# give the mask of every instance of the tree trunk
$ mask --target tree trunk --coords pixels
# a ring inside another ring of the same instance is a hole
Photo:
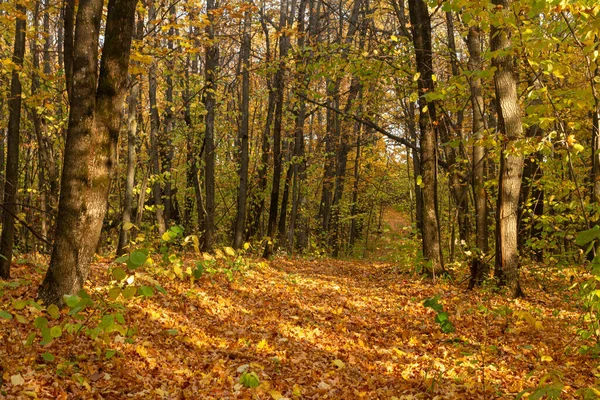
[[[273,128],[273,172],[272,187],[270,196],[269,217],[267,228],[267,239],[262,257],[267,258],[271,256],[275,247],[275,237],[277,226],[278,205],[282,170],[281,139],[283,118],[285,79],[285,57],[287,56],[290,45],[290,39],[285,30],[291,21],[288,21],[288,16],[294,14],[294,1],[289,5],[287,0],[283,0],[281,4],[280,17],[280,28],[281,35],[279,39],[279,52],[280,62],[274,79],[275,99],[275,106]]]
[[[129,235],[131,228],[131,213],[133,201],[133,193],[135,177],[136,157],[137,123],[137,100],[139,95],[140,87],[137,76],[134,76],[134,81],[130,90],[130,94],[128,103],[128,119],[127,123],[128,127],[127,167],[126,174],[125,191],[125,195],[123,211],[117,250],[116,252],[117,256],[121,256],[127,248],[130,240]]]
[[[16,206],[16,199],[18,183],[19,148],[20,134],[21,101],[22,87],[19,76],[19,72],[23,66],[26,42],[26,9],[22,3],[17,3],[16,8],[17,13],[23,17],[16,17],[14,49],[12,57],[13,68],[11,78],[11,88],[10,97],[8,102],[9,114],[7,137],[7,146],[6,169],[4,187],[4,193],[2,233],[0,239],[0,278],[10,279],[10,269],[12,258],[15,226]]]
[[[418,79],[420,116],[419,125],[421,140],[421,165],[423,204],[423,222],[422,226],[423,252],[424,258],[431,264],[428,268],[433,276],[444,271],[444,267],[441,247],[439,218],[438,213],[437,182],[437,138],[435,126],[438,124],[434,102],[426,100],[425,96],[434,91],[432,51],[431,42],[431,23],[427,4],[422,0],[409,0],[409,8],[413,40],[416,56],[417,70],[420,74]]]
[[[215,138],[216,91],[217,87],[216,76],[219,60],[219,49],[215,39],[215,32],[216,28],[214,11],[218,6],[215,0],[207,0],[207,17],[209,22],[206,28],[206,33],[208,40],[206,48],[205,63],[205,81],[204,106],[206,111],[205,120],[205,136],[204,140],[205,162],[205,175],[204,179],[205,187],[205,208],[206,212],[204,226],[205,230],[203,247],[205,251],[211,251],[214,245],[215,235],[215,224],[214,220],[215,208],[215,146],[214,142]]]
[[[483,144],[484,134],[484,110],[483,91],[481,79],[476,73],[469,78],[471,96],[472,112],[472,129],[474,137],[472,152],[473,156],[472,167],[472,184],[474,197],[476,228],[476,246],[480,253],[472,261],[469,289],[482,282],[485,266],[481,260],[488,252],[488,221],[487,198],[484,184],[485,172],[485,148]],[[478,27],[474,26],[469,28],[467,43],[469,54],[468,68],[472,72],[482,71],[481,46],[481,33]]]
[[[63,13],[64,21],[64,56],[63,56],[65,76],[66,86],[69,102],[71,103],[73,80],[74,47],[74,37],[75,15],[75,0],[65,0]]]
[[[492,64],[496,69],[494,78],[498,116],[498,126],[502,148],[500,158],[500,164],[496,220],[496,252],[495,273],[500,283],[508,287],[511,295],[515,297],[523,295],[520,285],[519,276],[518,227],[518,203],[521,184],[523,165],[523,156],[513,149],[516,141],[522,138],[523,134],[517,89],[517,76],[514,57],[510,55],[511,43],[511,30],[508,24],[504,26],[492,25],[491,34],[491,52],[507,52],[492,58]],[[509,18],[512,14],[512,0],[492,0],[498,13],[502,13],[504,18]]]
[[[157,222],[158,232],[161,236],[166,230],[166,222],[164,212],[163,196],[160,177],[161,173],[159,149],[159,139],[160,119],[157,104],[157,66],[155,60],[149,66],[148,78],[149,82],[150,122],[150,160],[154,177],[153,192],[155,213]],[[149,19],[153,21],[157,18],[155,4],[151,1],[149,9]],[[149,27],[149,31],[156,35],[154,31],[156,27],[152,21]],[[155,45],[157,45],[157,40],[154,36]]]
[[[63,295],[76,294],[83,286],[89,271],[89,266],[98,242],[107,206],[111,171],[114,163],[121,119],[122,106],[126,92],[126,82],[132,36],[135,19],[136,0],[109,0],[100,72],[97,78],[98,60],[98,47],[103,0],[82,0],[79,4],[75,34],[72,97],[59,204],[55,241],[48,271],[38,293],[39,298],[47,304],[64,305]]]
[[[240,143],[240,154],[239,183],[237,201],[237,214],[235,223],[233,247],[237,249],[241,248],[243,244],[246,215],[246,210],[248,182],[249,158],[249,113],[250,79],[249,62],[251,47],[251,10],[246,10],[245,15],[244,28],[240,55],[242,66],[242,81],[241,108],[241,122],[240,129],[238,134]]]

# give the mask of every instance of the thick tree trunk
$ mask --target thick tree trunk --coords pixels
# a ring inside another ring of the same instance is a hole
[[[238,135],[240,143],[240,152],[239,183],[237,201],[237,214],[235,224],[233,246],[236,249],[242,248],[244,240],[244,233],[246,217],[246,210],[248,183],[249,157],[249,113],[250,79],[249,62],[251,47],[251,13],[248,9],[245,14],[244,29],[241,47],[242,79],[241,110],[241,123]]]
[[[98,47],[103,0],[82,0],[79,4],[74,45],[75,51],[74,56],[72,97],[62,179],[55,241],[48,271],[38,293],[39,298],[47,304],[64,305],[63,295],[76,293],[83,287],[89,271],[89,266],[98,242],[107,206],[111,171],[114,164],[124,98],[126,93],[126,81],[136,5],[136,0],[109,0],[108,11],[100,71],[97,78]]]
[[[473,74],[469,79],[471,95],[472,113],[472,129],[474,137],[472,152],[473,161],[472,184],[474,196],[476,231],[476,247],[482,253],[473,259],[471,266],[471,276],[469,284],[470,289],[482,282],[485,267],[481,258],[488,253],[488,221],[487,198],[484,184],[485,174],[485,148],[483,144],[484,134],[484,110],[483,91],[481,79],[477,74]],[[482,71],[481,48],[481,33],[478,27],[473,26],[469,28],[467,43],[469,54],[468,68],[471,72]]]
[[[498,113],[500,139],[502,143],[502,151],[500,157],[500,164],[496,220],[496,254],[495,273],[501,285],[506,285],[514,298],[523,294],[520,286],[519,275],[518,228],[518,203],[522,177],[523,165],[523,156],[513,149],[516,141],[522,139],[523,133],[517,89],[518,78],[515,69],[515,61],[513,56],[509,54],[495,55],[491,62],[496,69],[494,76],[497,109]],[[503,51],[508,53],[511,48],[511,30],[508,24],[501,26],[492,25],[491,34],[491,52]],[[509,18],[512,13],[512,0],[493,0],[493,4],[497,6],[496,12],[504,14],[504,18]]]
[[[0,278],[10,279],[10,269],[12,258],[15,226],[16,206],[16,199],[18,183],[19,149],[20,134],[21,102],[22,87],[19,76],[19,72],[23,65],[26,43],[26,9],[22,3],[17,3],[16,10],[23,17],[16,17],[14,49],[12,59],[14,66],[12,72],[10,97],[8,102],[9,116],[7,135],[7,148],[6,169],[4,187],[3,217],[2,232],[0,240]]]
[[[409,7],[412,33],[416,56],[417,70],[420,75],[418,80],[420,116],[419,120],[421,151],[421,165],[423,204],[423,222],[422,226],[423,256],[431,264],[428,268],[434,276],[444,271],[444,267],[441,247],[437,192],[437,136],[435,127],[438,123],[436,116],[435,103],[426,100],[425,96],[434,90],[433,77],[433,68],[431,38],[431,23],[427,4],[422,0],[409,0]]]
[[[215,235],[215,221],[214,217],[215,211],[215,136],[216,92],[217,86],[216,77],[219,60],[219,48],[215,40],[215,32],[216,28],[214,11],[218,6],[215,0],[207,0],[207,16],[209,23],[206,27],[206,31],[208,42],[206,47],[205,64],[205,79],[204,106],[206,111],[205,120],[205,136],[204,140],[205,162],[205,174],[204,178],[205,188],[205,208],[206,212],[204,226],[205,230],[203,247],[205,251],[211,251],[214,245]]]

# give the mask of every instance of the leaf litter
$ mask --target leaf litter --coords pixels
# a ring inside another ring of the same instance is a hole
[[[576,333],[582,317],[576,306],[575,290],[529,289],[527,299],[510,300],[500,294],[482,289],[470,292],[449,283],[433,282],[400,272],[392,263],[322,259],[313,260],[281,258],[246,270],[231,281],[223,274],[205,275],[194,282],[158,276],[147,278],[165,290],[150,297],[137,296],[124,303],[123,319],[136,332],[130,339],[117,334],[94,339],[80,334],[58,336],[45,345],[26,343],[39,312],[25,300],[32,299],[44,274],[27,265],[15,265],[13,280],[3,285],[0,309],[16,317],[0,319],[0,370],[3,384],[0,389],[6,398],[69,398],[300,399],[391,399],[514,398],[518,393],[561,377],[563,398],[576,397],[575,390],[596,385],[597,361],[576,351],[584,343]],[[444,334],[435,320],[436,312],[422,305],[424,301],[436,295],[456,330]],[[107,264],[101,261],[93,265],[88,290],[108,292]],[[50,325],[65,319],[66,311],[51,309]]]

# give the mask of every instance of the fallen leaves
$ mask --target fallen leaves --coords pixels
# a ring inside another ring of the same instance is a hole
[[[312,261],[279,259],[271,263],[260,262],[231,281],[224,274],[203,275],[191,285],[189,281],[137,269],[134,277],[145,284],[138,295],[132,294],[119,311],[119,321],[108,315],[97,317],[106,332],[94,338],[76,333],[78,329],[66,329],[66,313],[54,308],[40,310],[30,301],[42,276],[18,266],[13,270],[19,284],[4,285],[0,308],[0,338],[6,345],[0,347],[0,370],[5,384],[0,389],[8,397],[64,398],[68,396],[121,398],[200,398],[211,399],[260,397],[278,400],[306,398],[364,399],[383,398],[493,398],[497,392],[513,396],[529,387],[534,388],[550,370],[562,371],[565,394],[572,396],[577,389],[593,385],[593,360],[576,352],[579,339],[565,336],[574,331],[578,316],[562,296],[541,295],[536,305],[526,301],[515,302],[481,292],[465,292],[442,282],[434,285],[417,277],[402,280],[390,264],[327,260]],[[434,320],[436,314],[422,306],[423,301],[436,295],[456,328],[455,333],[443,334]],[[110,299],[109,282],[115,277],[106,273],[106,264],[93,266],[94,290]],[[39,338],[28,340],[34,323],[48,335],[46,346],[39,346]],[[74,306],[82,300],[75,295],[67,300]],[[196,261],[181,260],[183,270]],[[118,324],[127,328],[109,335]],[[143,293],[156,287],[151,296]]]

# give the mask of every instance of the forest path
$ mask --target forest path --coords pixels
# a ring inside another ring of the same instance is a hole
[[[442,282],[435,283],[402,273],[390,264],[367,261],[280,259],[241,266],[230,281],[225,272],[235,264],[225,259],[195,282],[149,271],[136,273],[137,283],[163,286],[167,293],[123,301],[125,323],[136,330],[129,343],[114,332],[104,341],[93,340],[85,335],[66,335],[44,347],[22,345],[28,334],[26,324],[10,330],[10,321],[0,319],[0,335],[9,346],[0,346],[0,368],[5,370],[5,381],[18,372],[41,398],[103,398],[278,399],[368,399],[459,398],[470,399],[513,398],[519,391],[532,386],[549,370],[561,371],[572,395],[575,388],[592,383],[592,360],[574,353],[565,358],[564,346],[572,337],[579,316],[561,296],[539,291],[531,294],[536,301],[510,301],[499,295],[465,291]],[[16,282],[34,281],[14,288],[5,285],[0,309],[11,310],[11,299],[33,297],[42,275],[23,265],[15,267]],[[436,312],[423,306],[423,301],[437,294],[457,331],[444,335],[434,320]],[[108,289],[107,264],[99,263],[93,266],[90,289],[104,297]],[[257,389],[246,389],[238,382],[243,371],[256,373],[261,383]],[[8,395],[18,397],[25,387],[5,385]],[[57,359],[40,367],[42,352],[52,353]],[[106,349],[114,349],[118,353],[108,360],[104,356]],[[517,311],[532,317],[515,318]],[[69,319],[65,314],[53,324]],[[539,319],[543,329],[535,325]]]

